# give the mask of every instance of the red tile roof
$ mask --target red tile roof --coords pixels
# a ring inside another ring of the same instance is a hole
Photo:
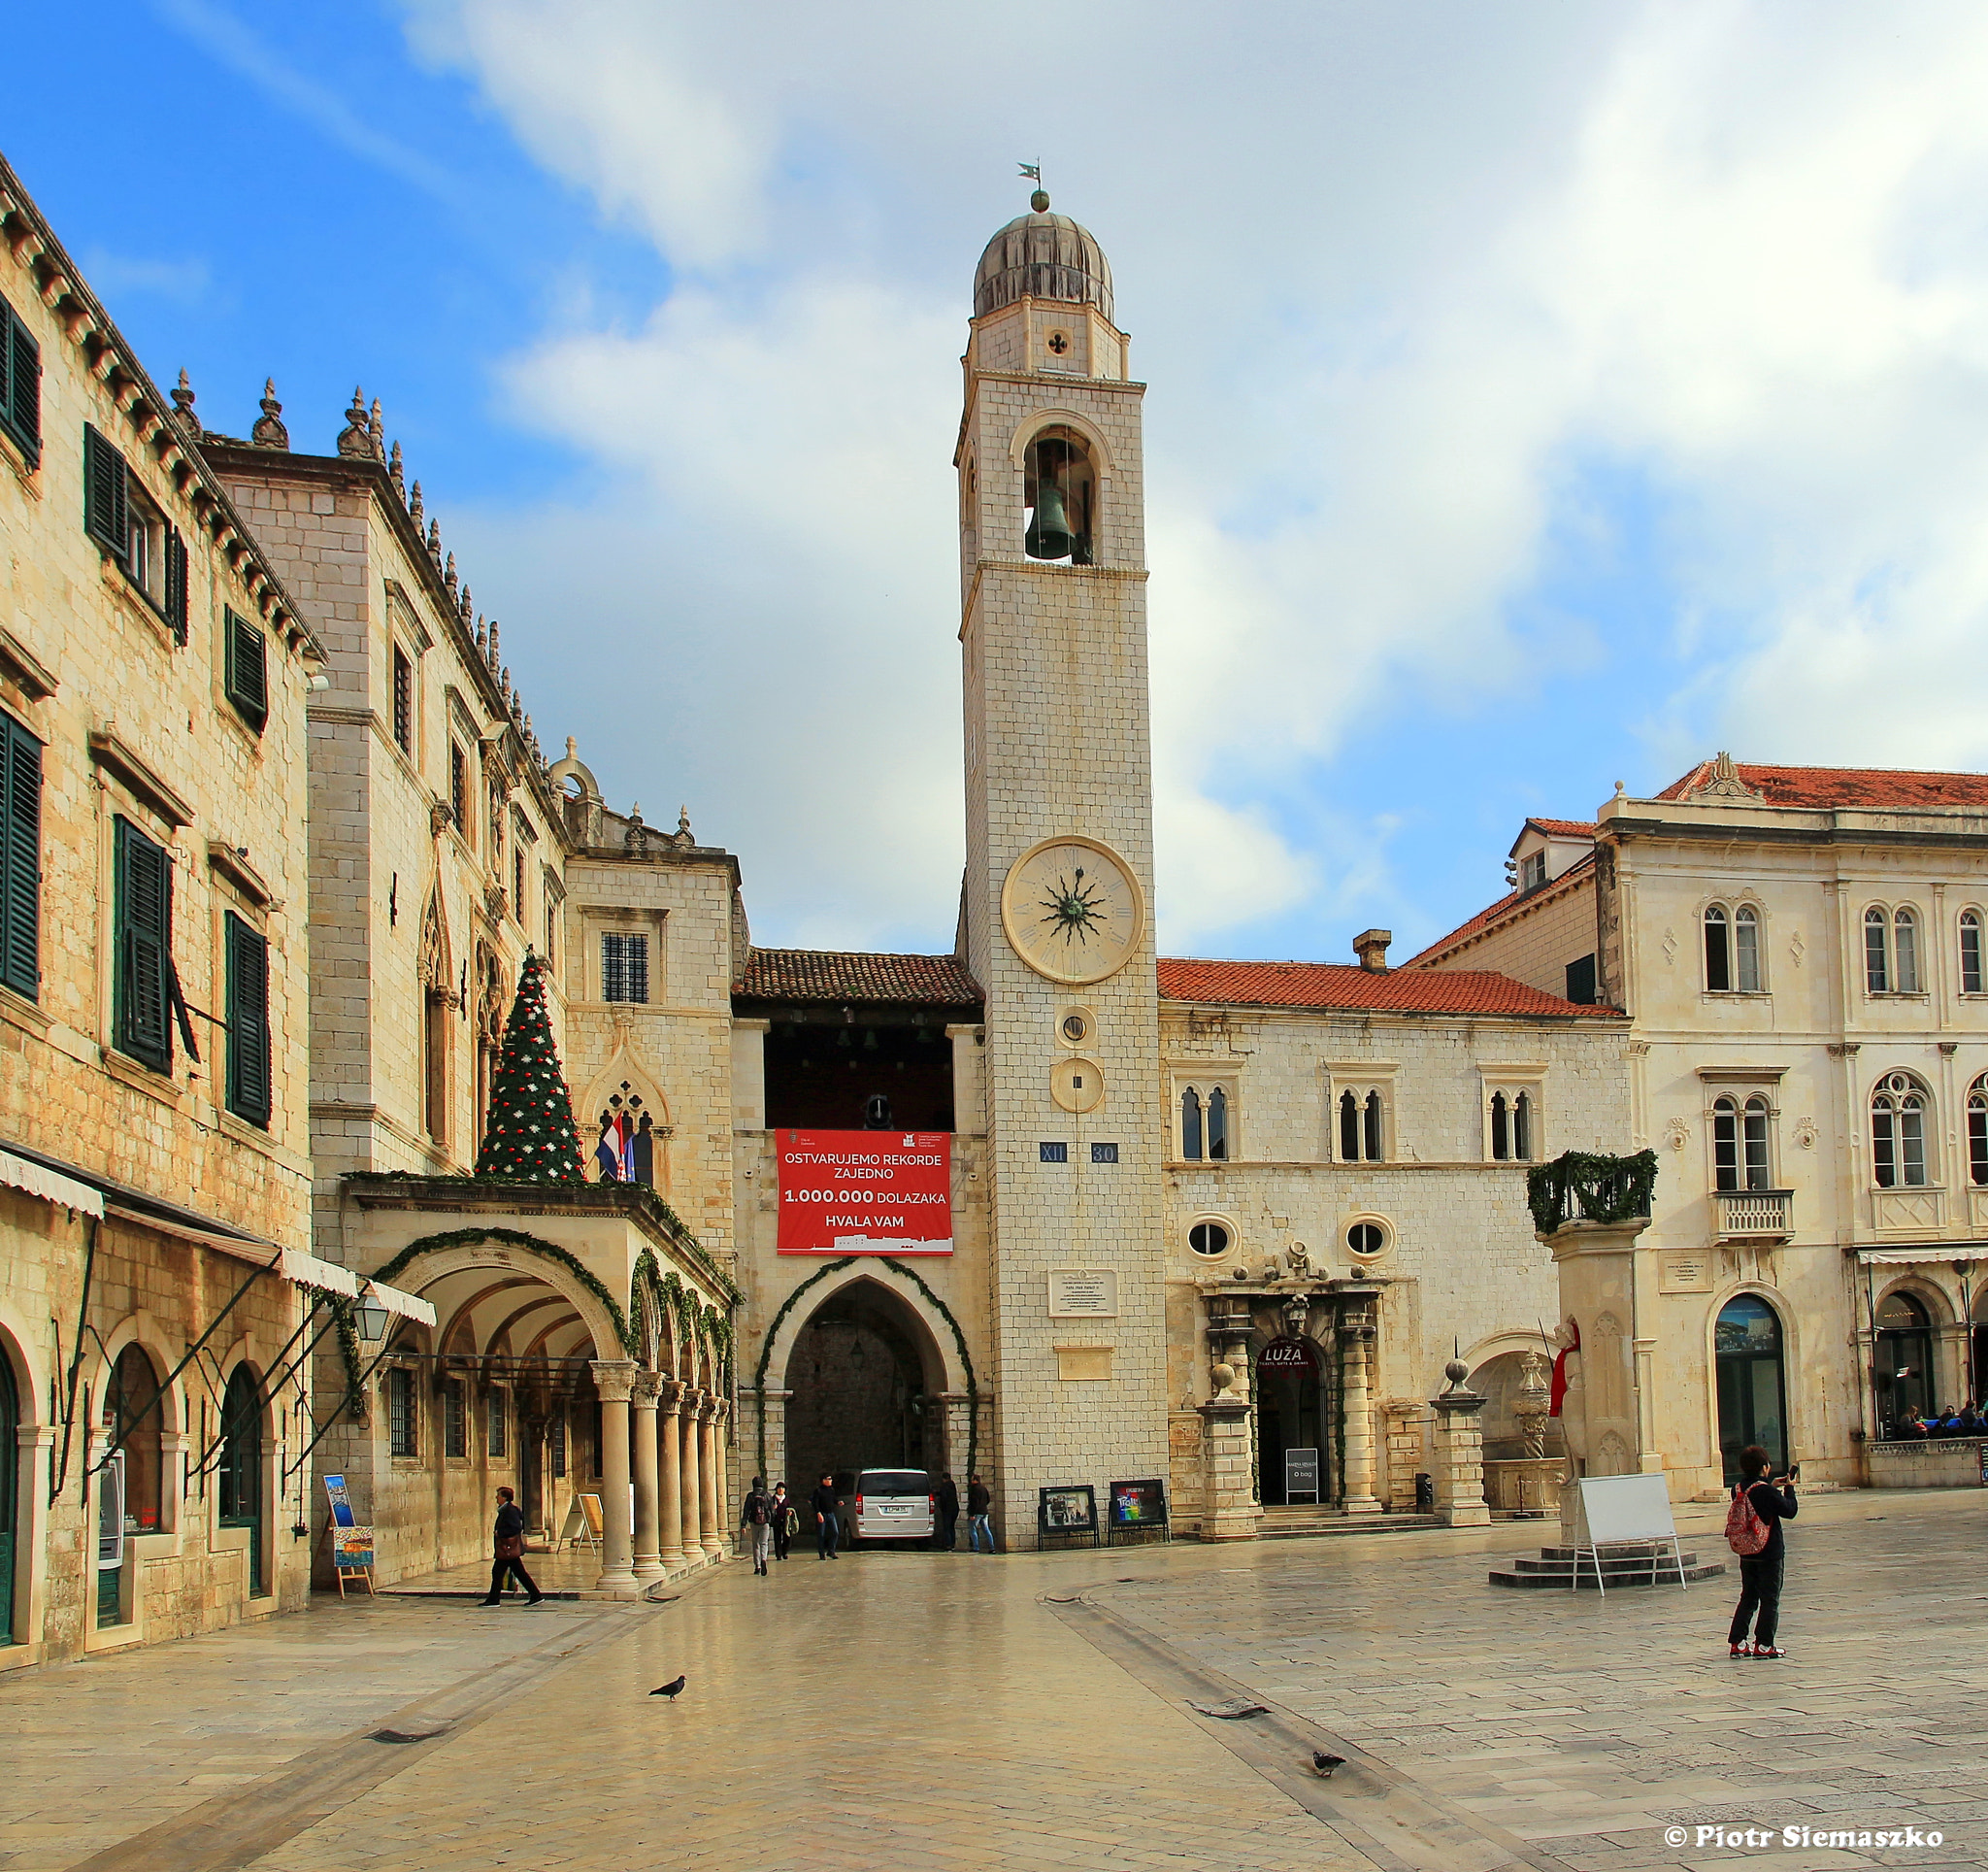
[[[1588,852],[1577,858],[1546,886],[1523,892],[1514,890],[1497,900],[1402,964],[1402,968],[1414,968],[1426,958],[1439,953],[1484,928],[1528,898],[1541,898],[1563,882],[1592,868],[1595,862],[1594,852]]]
[[[1574,821],[1562,819],[1532,817],[1526,819],[1525,826],[1539,829],[1551,838],[1593,841],[1597,834],[1597,825],[1591,821]]]
[[[732,985],[734,997],[780,1002],[903,1004],[977,1009],[982,999],[979,989],[957,956],[802,951],[753,948],[741,979]]]
[[[1241,1007],[1275,1007],[1326,1011],[1394,1012],[1440,1015],[1499,1015],[1617,1019],[1616,1010],[1576,1005],[1490,971],[1394,970],[1378,974],[1354,965],[1287,961],[1233,961],[1161,958],[1157,967],[1162,999]]]
[[[1988,807],[1988,774],[1775,766],[1735,763],[1736,774],[1747,786],[1763,793],[1770,805],[1798,808],[1856,807],[1885,809]],[[1665,800],[1678,799],[1709,778],[1714,764],[1706,760],[1656,795]]]

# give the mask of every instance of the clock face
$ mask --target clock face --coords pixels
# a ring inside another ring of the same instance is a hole
[[[1137,950],[1143,934],[1144,903],[1138,882],[1119,855],[1098,842],[1073,836],[1045,840],[1022,854],[1009,871],[1002,897],[1003,923],[1010,943],[1030,968],[1053,981],[1072,985],[1101,981],[1120,969]]]

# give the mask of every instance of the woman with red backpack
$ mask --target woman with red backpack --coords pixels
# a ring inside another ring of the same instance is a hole
[[[1781,1523],[1799,1514],[1794,1486],[1796,1468],[1779,1480],[1771,1479],[1772,1459],[1765,1448],[1748,1445],[1740,1455],[1740,1483],[1736,1487],[1727,1521],[1727,1542],[1740,1557],[1741,1593],[1729,1632],[1730,1656],[1778,1658],[1787,1655],[1774,1644],[1785,1561],[1785,1545]],[[1747,1638],[1749,1621],[1753,1624],[1753,1638]]]

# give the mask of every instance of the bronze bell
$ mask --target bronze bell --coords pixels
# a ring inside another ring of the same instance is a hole
[[[1075,542],[1069,528],[1063,488],[1049,478],[1045,461],[1039,472],[1038,497],[1025,537],[1025,551],[1030,557],[1045,560],[1058,560],[1073,554]]]

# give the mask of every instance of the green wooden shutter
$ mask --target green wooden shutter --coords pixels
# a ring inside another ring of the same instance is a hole
[[[170,869],[165,850],[121,817],[116,819],[115,887],[116,964],[114,1010],[116,1049],[161,1072],[170,1072],[172,1063],[169,1022]]]
[[[178,643],[183,648],[187,642],[189,629],[188,553],[184,539],[178,528],[168,523],[165,530],[165,605],[167,620],[173,629]]]
[[[259,1125],[267,1125],[272,1110],[268,1005],[268,948],[266,939],[232,912],[225,915],[228,1051],[226,1099],[228,1110]]]
[[[0,419],[25,454],[30,470],[39,467],[41,456],[40,359],[38,343],[10,306],[0,300]]]
[[[84,514],[85,530],[122,561],[129,552],[129,521],[125,463],[120,453],[92,425],[84,424],[85,458]]]
[[[0,842],[0,982],[32,1000],[39,997],[40,814],[42,784],[42,744],[10,718],[5,722],[4,801],[0,801],[0,822],[4,822],[4,842]]]
[[[224,690],[238,711],[259,734],[266,722],[268,714],[267,691],[266,638],[257,626],[229,609],[225,614]]]

